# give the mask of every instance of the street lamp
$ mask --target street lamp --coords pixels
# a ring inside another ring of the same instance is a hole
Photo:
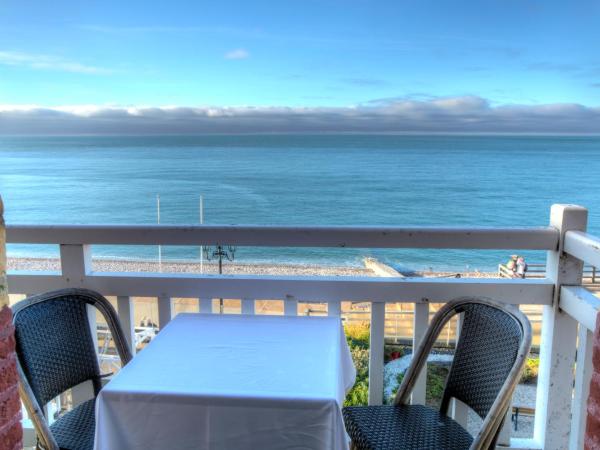
[[[228,261],[234,261],[236,248],[235,246],[223,246],[218,244],[213,248],[209,246],[203,248],[206,261],[210,261],[218,258],[218,273],[222,275],[222,263],[224,258]],[[219,298],[220,303],[219,305],[220,313],[223,313],[224,307],[223,299]]]

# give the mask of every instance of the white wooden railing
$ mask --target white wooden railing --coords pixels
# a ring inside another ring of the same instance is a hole
[[[85,287],[109,296],[116,296],[119,316],[134,352],[133,297],[158,297],[159,327],[164,326],[172,318],[174,297],[198,298],[200,312],[212,312],[212,298],[241,299],[241,313],[254,314],[254,300],[284,300],[284,314],[297,315],[299,301],[320,301],[328,303],[328,315],[341,315],[341,301],[371,301],[371,326],[369,366],[369,404],[380,404],[383,398],[384,332],[386,303],[414,303],[414,345],[418,345],[428,324],[430,302],[441,303],[460,296],[484,296],[512,304],[542,305],[544,309],[534,439],[510,439],[510,420],[505,428],[500,443],[514,448],[551,449],[580,448],[585,418],[585,402],[591,369],[591,336],[600,302],[581,287],[582,261],[600,267],[600,241],[585,234],[587,212],[584,208],[566,205],[553,205],[550,226],[533,228],[442,228],[201,226],[96,226],[8,225],[7,242],[24,244],[56,244],[60,246],[61,273],[8,272],[9,292],[29,295],[66,287]],[[214,275],[163,273],[111,273],[92,271],[91,245],[212,245],[217,244],[274,247],[328,247],[547,250],[547,277],[533,279],[325,277]],[[424,377],[412,395],[413,402],[423,403],[425,399]],[[465,410],[457,404],[454,417],[464,422],[466,418]],[[575,389],[573,383],[576,348],[578,350]]]

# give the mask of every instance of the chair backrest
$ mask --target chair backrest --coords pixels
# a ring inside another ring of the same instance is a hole
[[[453,316],[463,313],[462,325],[454,357],[439,410],[447,414],[451,398],[456,398],[469,406],[483,419],[483,423],[470,449],[484,449],[493,448],[524,365],[531,346],[531,327],[527,318],[515,307],[484,298],[469,298],[451,300],[436,313],[406,373],[393,404],[405,404],[408,400],[411,392],[433,346],[443,328]]]
[[[131,354],[127,346],[115,312],[108,300],[93,291],[78,289],[66,289],[30,297],[13,306],[13,321],[15,328],[16,349],[20,368],[39,406],[42,406],[66,390],[83,382],[92,380],[96,395],[101,388],[100,373],[95,345],[88,318],[87,305],[92,305],[102,313],[108,324],[123,364],[127,363],[131,358]]]
[[[44,405],[68,389],[88,380],[93,380],[95,391],[99,390],[99,382],[100,372],[86,310],[86,303],[78,297],[63,296],[49,300],[33,303],[19,311],[14,320],[17,355],[23,371],[39,404]]]
[[[470,407],[483,419],[488,414],[502,387],[515,363],[524,334],[523,328],[516,318],[502,309],[485,304],[472,303],[463,305],[456,311],[463,313],[462,325],[452,364],[441,403],[441,410],[447,413],[451,398],[456,398]]]

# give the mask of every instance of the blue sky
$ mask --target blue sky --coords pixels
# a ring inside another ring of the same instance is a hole
[[[175,0],[164,2],[106,0],[102,2],[6,0],[0,3],[0,102],[6,114],[14,105],[47,108],[81,105],[140,106],[342,108],[398,101],[426,103],[440,99],[481,98],[489,109],[513,104],[531,108],[539,105],[576,104],[596,112],[600,102],[600,3],[596,1],[390,1],[248,1],[190,2]]]

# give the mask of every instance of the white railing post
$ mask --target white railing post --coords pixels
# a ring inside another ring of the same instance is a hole
[[[292,296],[287,295],[284,301],[284,315],[289,316],[294,316],[298,315],[298,301]]]
[[[369,378],[368,401],[368,405],[381,405],[383,401],[383,385],[385,332],[385,302],[371,302],[370,344],[369,351]]]
[[[60,258],[62,275],[66,284],[75,287],[80,287],[84,284],[85,278],[92,270],[91,249],[89,245],[73,244],[60,244]]]
[[[99,344],[98,339],[97,316],[97,310],[94,306],[86,305],[88,321],[95,349],[98,357]]]
[[[593,370],[592,354],[593,350],[593,333],[587,329],[584,325],[579,324],[578,345],[576,363],[575,383],[573,399],[573,413],[569,443],[569,449],[580,449],[584,448],[584,442],[587,413],[587,403]]]
[[[465,428],[467,428],[468,418],[468,406],[461,401],[455,398],[453,398],[451,402],[451,415],[453,419]],[[462,325],[464,317],[464,314],[458,314],[457,317],[455,339],[455,348],[457,347],[462,329]]]
[[[79,384],[71,388],[71,399],[72,407],[78,406],[84,402],[89,400],[94,397],[94,391],[93,386],[91,381],[87,381]]]
[[[159,329],[162,330],[168,323],[172,319],[173,309],[173,303],[171,297],[164,294],[161,294],[158,298],[158,311]]]
[[[498,436],[497,443],[498,446],[510,447],[512,430],[513,428],[513,424],[511,419],[512,417],[512,399],[505,416],[505,420]]]
[[[341,316],[341,301],[329,301],[327,304],[327,314],[328,316],[339,317]]]
[[[563,450],[568,448],[571,425],[571,410],[573,382],[573,370],[575,357],[577,334],[577,321],[564,312],[559,307],[560,285],[581,285],[583,265],[581,261],[563,252],[564,236],[567,230],[585,231],[587,224],[587,209],[572,205],[553,205],[551,209],[550,225],[558,229],[560,233],[559,247],[555,250],[547,253],[546,276],[554,282],[555,286],[552,306],[543,306],[543,311],[540,350],[540,361],[537,390],[534,438],[546,450]]]
[[[423,303],[414,303],[413,330],[413,355],[415,354],[418,348],[421,343],[429,325],[429,304],[424,302]],[[411,404],[420,404],[424,405],[426,400],[427,365],[426,362],[415,384],[411,396]]]
[[[454,420],[458,423],[465,428],[467,428],[468,420],[468,413],[469,409],[468,406],[461,401],[454,398],[451,402],[451,415]]]
[[[60,244],[60,257],[62,277],[65,284],[70,287],[79,287],[83,286],[87,275],[91,272],[91,249],[89,245],[73,244]],[[74,407],[93,397],[92,384],[88,382],[77,385],[71,389],[72,401]],[[89,326],[96,352],[98,352],[98,339],[96,315],[96,309],[88,305],[87,309]]]
[[[241,312],[242,314],[251,315],[255,314],[255,303],[254,299],[242,299],[241,302]]]
[[[62,276],[66,285],[70,287],[80,287],[84,285],[86,276],[92,271],[91,247],[87,245],[75,244],[60,244],[60,257]],[[95,313],[96,309],[90,306],[88,309],[88,318],[96,349],[98,348],[97,327]]]
[[[203,298],[199,299],[199,309],[200,313],[203,313],[208,314],[212,313],[212,298]]]
[[[120,323],[125,335],[125,338],[132,354],[134,356],[136,352],[135,337],[135,330],[134,307],[132,298],[128,296],[117,296],[117,309]]]

